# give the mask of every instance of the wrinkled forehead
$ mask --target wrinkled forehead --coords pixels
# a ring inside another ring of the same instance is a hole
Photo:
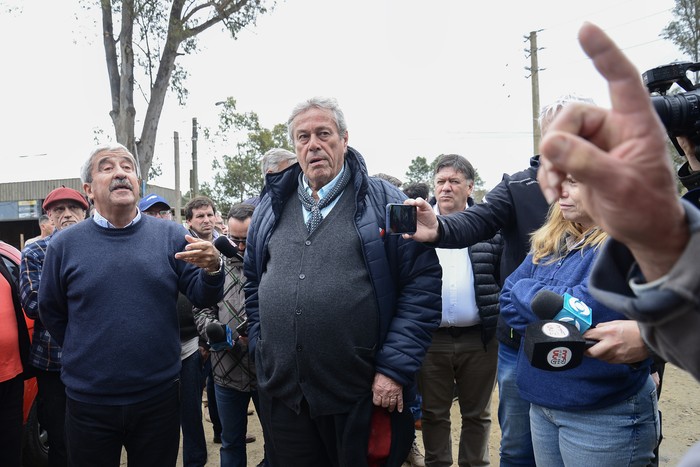
[[[118,148],[116,149],[106,149],[95,154],[93,156],[91,163],[92,170],[95,170],[101,164],[107,162],[120,161],[127,161],[135,167],[136,167],[136,161],[134,157],[128,152],[123,149]]]
[[[212,206],[210,205],[206,205],[204,206],[198,207],[192,209],[193,217],[214,216],[215,216],[214,210]]]
[[[292,121],[293,132],[302,131],[313,131],[320,128],[327,128],[338,132],[339,130],[335,115],[330,109],[315,107],[311,107],[297,114]]]
[[[452,166],[444,166],[435,174],[434,179],[437,180],[443,180],[447,179],[452,178],[462,179],[466,181],[469,181],[466,174],[461,170],[456,167]]]

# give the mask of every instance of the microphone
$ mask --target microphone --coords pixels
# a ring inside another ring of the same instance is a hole
[[[532,312],[543,320],[531,323],[526,328],[524,344],[524,349],[531,365],[537,368],[549,371],[559,371],[571,369],[579,366],[582,361],[585,349],[597,343],[597,341],[585,339],[581,334],[591,327],[591,309],[583,302],[568,294],[560,295],[548,290],[542,290],[531,301]]]
[[[243,257],[241,256],[239,251],[235,244],[233,244],[229,238],[223,235],[221,235],[215,239],[213,243],[219,252],[228,258],[234,258],[243,261]]]
[[[205,331],[210,347],[211,351],[220,351],[232,349],[234,344],[240,336],[238,332],[225,325],[220,323],[212,322],[205,327]]]
[[[582,361],[587,342],[575,326],[569,322],[552,320],[545,320],[530,323],[525,330],[524,349],[529,362],[533,367],[549,371],[562,371],[578,367]]]
[[[582,301],[566,293],[562,296],[549,290],[542,290],[535,295],[531,303],[532,311],[541,319],[567,322],[576,326],[580,333],[582,334],[592,326],[592,310]]]

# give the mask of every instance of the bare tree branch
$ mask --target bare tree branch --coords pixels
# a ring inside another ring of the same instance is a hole
[[[113,21],[110,0],[101,0],[103,36],[103,42],[105,53],[112,105],[112,110],[109,112],[114,120],[114,114],[118,113],[119,107],[119,88],[120,78],[117,55],[116,44],[113,31]]]

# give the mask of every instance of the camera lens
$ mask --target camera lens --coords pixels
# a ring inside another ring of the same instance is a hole
[[[668,131],[677,134],[683,134],[697,129],[700,118],[700,97],[697,90],[669,96],[652,96],[651,100],[657,113]]]

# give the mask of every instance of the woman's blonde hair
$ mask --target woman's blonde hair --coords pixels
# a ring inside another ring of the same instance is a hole
[[[570,236],[574,239],[575,249],[582,250],[588,246],[598,248],[609,236],[596,225],[584,230],[581,224],[564,219],[558,202],[555,202],[550,206],[546,221],[540,228],[531,234],[531,252],[533,256],[532,262],[537,265],[541,260],[550,257],[544,264],[550,264],[564,257],[569,251],[566,238]]]

